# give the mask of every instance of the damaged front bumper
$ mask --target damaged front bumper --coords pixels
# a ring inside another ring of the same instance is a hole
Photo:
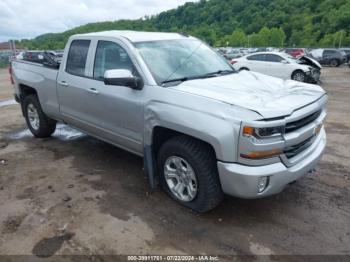
[[[317,69],[311,69],[309,73],[306,74],[306,82],[309,83],[318,83],[320,79],[321,74],[321,70]]]
[[[223,190],[226,194],[242,198],[259,198],[278,193],[282,191],[285,187],[285,186],[299,178],[315,168],[321,158],[326,145],[326,134],[323,128],[315,141],[309,148],[305,150],[307,156],[299,162],[292,166],[288,167],[281,162],[263,166],[248,166],[240,164],[219,162],[217,163],[218,167],[221,184]],[[258,186],[260,177],[268,177],[268,184],[263,192],[259,193]]]

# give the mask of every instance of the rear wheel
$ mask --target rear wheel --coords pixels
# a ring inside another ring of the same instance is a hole
[[[181,204],[198,212],[206,212],[216,207],[223,200],[223,194],[218,174],[215,154],[210,146],[200,141],[184,136],[178,136],[170,139],[163,144],[158,154],[158,172],[163,189],[174,199]]]
[[[306,78],[306,76],[304,72],[300,70],[296,70],[298,71],[293,72],[291,79],[297,81],[301,82],[305,82]]]
[[[43,138],[50,137],[54,132],[56,128],[56,121],[48,118],[42,110],[40,103],[36,95],[29,95],[24,98],[23,104],[24,114],[26,121],[28,127],[34,136],[38,138]]]

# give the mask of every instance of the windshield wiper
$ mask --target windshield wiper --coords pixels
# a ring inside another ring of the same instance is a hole
[[[233,70],[218,70],[218,71],[205,74],[204,76],[203,74],[203,78],[205,75],[205,77],[209,77],[221,75],[226,75],[231,74],[237,72]]]
[[[206,78],[215,77],[219,75],[225,75],[234,73],[237,71],[231,70],[217,70],[219,71],[204,74],[202,75],[193,76],[178,78],[168,80],[164,81],[161,82],[162,86],[163,85],[167,83],[176,82],[184,82],[189,80],[202,79]]]

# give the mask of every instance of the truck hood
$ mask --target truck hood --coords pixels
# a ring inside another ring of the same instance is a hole
[[[284,80],[249,71],[241,71],[241,72],[224,76],[186,81],[177,86],[169,87],[176,90],[211,99],[214,99],[228,104],[238,106],[257,112],[265,118],[272,118],[286,116],[291,114],[296,110],[306,106],[321,98],[326,93],[320,86],[303,83],[290,80]]]

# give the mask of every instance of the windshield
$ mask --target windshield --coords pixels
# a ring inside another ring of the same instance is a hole
[[[160,84],[174,80],[182,79],[183,81],[202,76],[202,77],[217,72],[234,72],[231,66],[226,62],[224,58],[219,55],[205,44],[195,39],[183,39],[181,40],[173,40],[153,41],[136,43],[135,46],[139,51],[141,55],[150,69],[156,81]]]

